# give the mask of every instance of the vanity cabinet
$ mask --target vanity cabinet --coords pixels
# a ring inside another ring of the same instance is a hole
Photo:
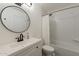
[[[12,56],[42,56],[42,47],[43,43],[42,40],[40,40],[37,42],[32,44],[31,42],[30,46],[26,46],[26,45],[21,49],[9,55]]]
[[[26,49],[20,53],[16,55],[19,56],[42,56],[42,45],[40,43],[39,45],[31,47],[32,48]]]
[[[15,56],[42,56],[42,43],[40,42],[36,44],[31,46],[27,49],[25,47],[25,49],[21,51],[17,51],[20,53],[15,53]]]
[[[1,46],[0,47],[0,56],[42,56],[42,49],[43,43],[42,39],[32,38],[31,37],[28,41],[27,39],[21,42],[14,42]]]

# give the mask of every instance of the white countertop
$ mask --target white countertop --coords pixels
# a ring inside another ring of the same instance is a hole
[[[31,39],[27,39],[25,40],[20,42],[16,42],[10,43],[6,45],[0,46],[0,56],[7,56],[22,49],[26,47],[27,48],[32,45],[36,43],[41,41],[41,39],[33,38],[29,38]]]

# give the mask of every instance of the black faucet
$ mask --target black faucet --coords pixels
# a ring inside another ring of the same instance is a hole
[[[22,33],[21,33],[19,37],[15,39],[18,39],[17,42],[23,41],[23,37],[24,37]]]
[[[20,35],[20,41],[23,41],[23,37],[24,37],[22,33]]]

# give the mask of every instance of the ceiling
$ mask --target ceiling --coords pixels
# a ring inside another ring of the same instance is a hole
[[[62,8],[66,8],[70,6],[79,5],[78,3],[39,3],[40,7],[41,5],[42,15],[45,15],[51,12],[62,9]]]

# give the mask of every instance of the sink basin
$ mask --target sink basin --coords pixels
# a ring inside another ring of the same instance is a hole
[[[16,48],[20,46],[21,45],[19,45],[15,43],[8,46],[11,48]]]
[[[34,44],[40,40],[33,38],[19,42],[17,42],[17,45],[19,45],[23,47],[26,47],[31,45]]]

